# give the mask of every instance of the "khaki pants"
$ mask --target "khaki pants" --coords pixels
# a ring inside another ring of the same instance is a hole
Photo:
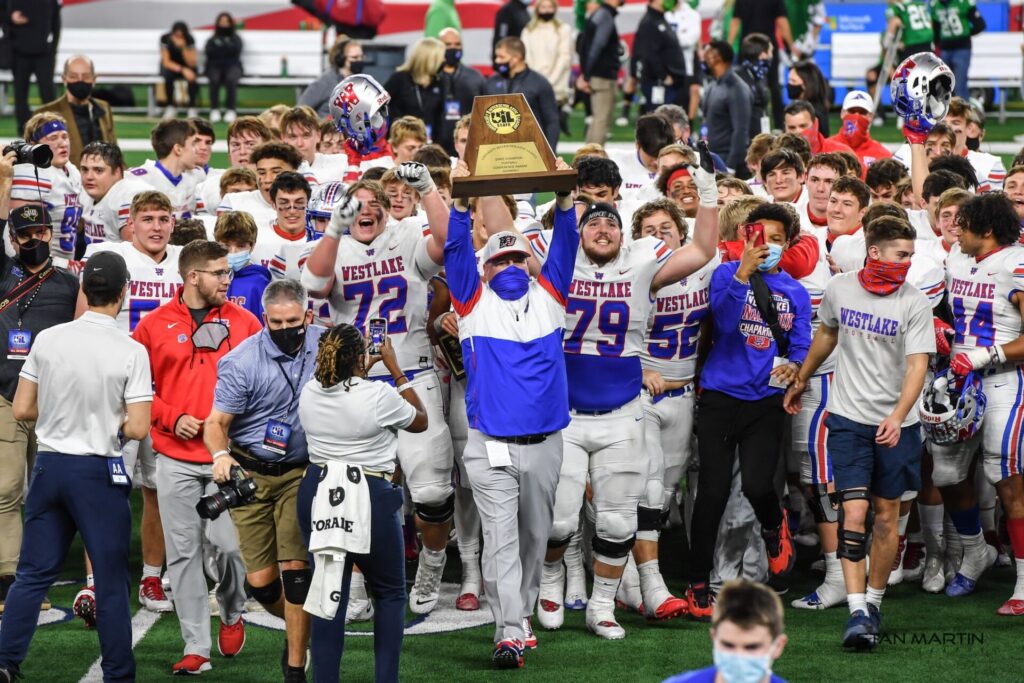
[[[614,119],[614,111],[617,91],[615,80],[596,77],[590,77],[589,82],[591,93],[592,122],[587,132],[586,143],[594,143],[605,145]]]
[[[22,539],[22,525],[21,508],[27,488],[26,475],[35,459],[36,443],[33,421],[18,421],[13,418],[12,403],[0,395],[0,576],[14,575],[18,564]]]

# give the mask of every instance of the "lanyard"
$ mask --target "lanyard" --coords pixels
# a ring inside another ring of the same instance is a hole
[[[42,283],[52,275],[54,268],[51,266],[36,275],[36,282],[31,285],[30,296],[26,301],[17,301],[18,321],[18,329],[21,330],[23,326],[23,318],[34,301],[41,289]],[[27,281],[19,282],[19,288],[23,283],[27,284]]]
[[[298,395],[298,388],[292,382],[280,359],[277,359],[276,362],[291,391],[292,396],[288,404],[287,411],[289,415],[292,413],[292,407],[296,400]],[[299,382],[303,376],[307,358],[307,353],[304,345],[302,352],[303,358],[300,367]]]

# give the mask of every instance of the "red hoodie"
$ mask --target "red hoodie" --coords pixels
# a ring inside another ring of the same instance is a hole
[[[869,129],[871,124],[869,117],[854,114],[843,117],[840,132],[825,140],[848,145],[859,158],[865,170],[877,160],[891,157],[892,153],[883,145],[870,137]]]
[[[133,338],[145,346],[149,355],[154,387],[151,434],[154,451],[175,459],[193,463],[211,464],[211,457],[204,445],[202,430],[190,440],[184,441],[174,434],[175,423],[184,413],[204,421],[212,409],[218,360],[250,336],[262,330],[258,319],[247,310],[229,301],[209,311],[203,322],[218,321],[228,326],[230,334],[218,350],[196,349],[190,338],[196,327],[191,314],[182,300],[182,288],[174,298],[143,317],[133,333]]]
[[[812,273],[816,267],[819,258],[820,250],[819,240],[814,236],[805,234],[801,236],[785,250],[779,263],[779,268],[797,280],[806,277]],[[723,241],[719,243],[719,250],[723,262],[741,260],[745,242],[741,240],[727,242]]]

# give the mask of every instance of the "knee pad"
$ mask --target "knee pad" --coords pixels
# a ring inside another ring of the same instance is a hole
[[[310,585],[312,576],[312,569],[308,568],[294,570],[282,570],[282,577],[283,588],[286,601],[292,604],[301,605],[305,602]]]
[[[828,493],[826,484],[816,484],[812,486],[812,493],[807,497],[807,501],[816,523],[834,523],[838,521],[839,517],[838,501],[836,493]]]
[[[660,528],[663,514],[661,509],[654,509],[642,506],[638,506],[637,511],[637,531],[640,532],[658,531]]]
[[[549,537],[547,544],[547,549],[557,549],[562,548],[568,546],[572,539],[571,533],[569,536],[563,538]]]
[[[592,549],[598,560],[603,561],[607,564],[620,565],[625,562],[635,542],[635,536],[630,537],[627,541],[611,541],[595,535],[592,540]],[[615,560],[622,560],[620,563]],[[610,561],[604,558],[610,558]]]
[[[595,536],[616,541],[625,541],[634,537],[637,531],[638,522],[636,508],[630,511],[616,510],[604,510],[598,516],[595,526]]]
[[[282,594],[282,581],[278,579],[265,586],[259,587],[249,585],[250,591],[254,599],[262,605],[271,605],[277,603]]]
[[[548,547],[561,547],[569,543],[578,526],[578,520],[566,521],[556,519],[553,523],[549,535]]]
[[[455,497],[453,492],[444,501],[439,504],[414,503],[416,515],[425,522],[439,524],[446,523],[451,520],[454,513],[454,503]]]
[[[874,519],[874,512],[871,506],[871,498],[869,492],[862,489],[856,490],[846,490],[839,492],[838,497],[839,506],[837,513],[839,526],[837,535],[838,541],[837,556],[854,562],[858,562],[866,558],[868,550],[868,543]],[[863,533],[851,531],[844,528],[845,517],[843,507],[845,501],[865,500],[868,504]]]

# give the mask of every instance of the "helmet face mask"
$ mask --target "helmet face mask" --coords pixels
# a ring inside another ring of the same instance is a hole
[[[987,403],[986,397],[982,390],[981,378],[972,373],[963,378],[956,378],[948,369],[936,374],[927,382],[919,413],[922,427],[930,440],[934,443],[944,445],[967,441],[977,433],[982,423]]]
[[[955,84],[955,77],[947,65],[933,53],[923,52],[910,56],[895,69],[890,87],[893,106],[898,115],[905,119],[911,119],[933,125],[943,119],[947,113]]]
[[[379,141],[386,138],[389,120],[387,104],[390,100],[390,95],[373,77],[365,74],[354,74],[341,81],[334,89],[331,95],[329,109],[338,129],[360,154],[365,154],[373,150]]]
[[[326,220],[330,219],[336,206],[344,199],[348,188],[346,184],[338,181],[333,181],[319,185],[314,189],[307,206],[307,218],[311,221],[319,219]]]

